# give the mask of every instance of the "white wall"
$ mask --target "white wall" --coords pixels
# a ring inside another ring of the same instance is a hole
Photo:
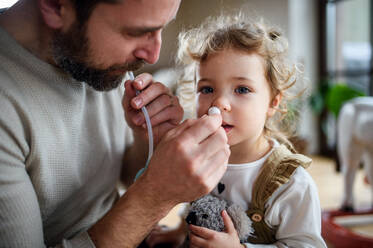
[[[318,75],[318,48],[317,44],[318,40],[317,13],[317,1],[301,0],[289,0],[289,16],[288,20],[289,36],[288,34],[290,49],[290,55],[292,59],[298,63],[303,64],[304,75],[306,86],[309,86],[309,93],[316,89],[317,84],[319,80]],[[314,153],[318,152],[317,120],[313,114],[308,104],[305,104],[301,112],[301,117],[299,127],[299,132],[300,136],[306,138],[309,142],[309,147],[308,149],[310,153]]]
[[[160,68],[173,65],[175,54],[177,47],[177,34],[180,30],[189,28],[197,25],[203,21],[206,17],[219,14],[223,11],[228,13],[241,11],[258,17],[262,16],[270,22],[277,25],[287,36],[288,30],[288,0],[183,0],[180,7],[176,20],[167,27],[163,32],[163,44],[161,52],[160,59],[156,65],[148,66],[144,70],[150,71],[154,71]]]

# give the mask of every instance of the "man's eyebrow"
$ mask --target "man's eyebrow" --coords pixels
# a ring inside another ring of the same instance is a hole
[[[176,17],[175,17],[169,21],[169,22],[164,25],[151,27],[140,27],[142,26],[136,27],[124,27],[125,30],[129,32],[145,33],[149,33],[162,29],[166,28],[169,24],[175,21]]]
[[[153,32],[161,29],[165,27],[161,26],[156,26],[154,27],[125,27],[124,29],[129,32],[144,33]]]

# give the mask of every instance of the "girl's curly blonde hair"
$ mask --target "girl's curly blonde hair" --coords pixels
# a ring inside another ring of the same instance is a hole
[[[273,97],[278,94],[282,94],[282,100],[275,115],[265,123],[264,133],[267,138],[273,137],[293,150],[295,150],[288,138],[294,135],[295,131],[295,122],[296,113],[294,108],[289,108],[289,101],[300,95],[302,92],[296,93],[291,90],[297,81],[298,75],[296,66],[289,61],[287,56],[288,46],[287,39],[283,36],[279,30],[266,24],[262,20],[254,21],[250,19],[241,13],[233,16],[228,16],[222,15],[218,17],[210,17],[199,27],[180,33],[179,38],[179,48],[177,56],[178,63],[188,68],[194,68],[194,72],[199,63],[207,59],[210,54],[216,53],[226,49],[235,49],[249,53],[256,53],[263,57],[266,76],[266,78],[270,85]],[[194,76],[194,85],[195,83],[195,74]]]

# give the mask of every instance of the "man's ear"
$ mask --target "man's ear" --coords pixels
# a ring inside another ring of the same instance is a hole
[[[279,93],[274,97],[273,98],[271,102],[267,113],[268,117],[272,117],[276,112],[281,102],[282,99],[282,95],[283,94]]]
[[[68,1],[69,0],[38,0],[38,2],[41,14],[44,21],[47,26],[53,29],[61,29],[67,24],[64,24],[66,16],[66,5]]]

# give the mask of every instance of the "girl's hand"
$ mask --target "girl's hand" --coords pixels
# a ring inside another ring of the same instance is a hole
[[[190,230],[190,248],[207,248],[211,247],[218,248],[220,247],[224,248],[228,247],[235,248],[241,248],[246,246],[241,244],[236,230],[235,231],[234,225],[231,219],[225,210],[222,211],[222,216],[226,230],[223,232],[219,232],[215,231],[202,227],[191,225],[189,226]]]
[[[150,233],[146,239],[146,241],[147,245],[151,248],[156,247],[164,247],[161,245],[167,245],[167,247],[171,247],[176,248],[180,246],[184,241],[186,237],[186,227],[183,223],[177,229],[173,229],[171,230],[166,227],[158,226]]]

